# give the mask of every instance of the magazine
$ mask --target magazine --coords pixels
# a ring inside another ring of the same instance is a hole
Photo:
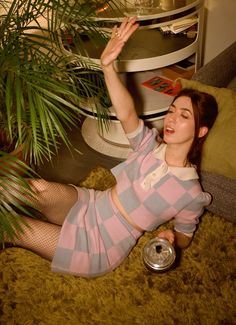
[[[142,85],[151,89],[155,91],[157,91],[167,95],[174,96],[178,93],[181,87],[179,83],[175,83],[171,80],[167,79],[164,78],[159,76],[156,76],[142,83]]]

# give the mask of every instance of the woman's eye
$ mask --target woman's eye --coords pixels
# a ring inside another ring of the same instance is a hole
[[[185,119],[188,119],[188,115],[184,114],[180,115]]]

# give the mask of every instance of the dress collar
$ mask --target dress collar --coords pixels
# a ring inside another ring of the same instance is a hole
[[[165,157],[166,149],[167,145],[165,143],[161,143],[153,152],[155,158],[162,160],[164,165],[166,165],[171,173],[175,175],[178,178],[182,180],[185,180],[198,179],[199,177],[196,170],[194,166],[188,167],[178,167],[168,166],[166,162],[165,161]]]

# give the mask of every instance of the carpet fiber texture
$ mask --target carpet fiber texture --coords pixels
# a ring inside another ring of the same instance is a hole
[[[204,324],[215,325],[221,324],[228,325],[235,324],[235,283],[234,279],[235,271],[235,225],[228,221],[208,212],[202,217],[198,230],[190,247],[183,251],[177,266],[168,272],[155,274],[145,268],[142,259],[142,250],[146,242],[153,237],[154,233],[146,233],[139,241],[129,256],[121,266],[111,273],[95,279],[85,279],[67,275],[58,274],[50,272],[50,263],[33,253],[20,248],[8,248],[0,253],[0,324],[17,324],[76,325],[80,324],[133,325],[137,324],[148,325]],[[80,184],[84,186],[104,189],[112,185],[114,181],[109,172],[102,168],[97,168]],[[171,225],[167,224],[160,228],[163,229]]]

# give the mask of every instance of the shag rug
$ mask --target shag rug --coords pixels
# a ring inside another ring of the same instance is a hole
[[[87,279],[66,275],[58,274],[50,272],[50,263],[33,253],[20,248],[9,248],[0,253],[0,324],[12,324],[81,325],[99,324],[112,325],[174,325],[179,324],[188,325],[229,325],[236,324],[235,312],[236,308],[235,283],[235,225],[220,217],[207,212],[202,218],[198,230],[190,247],[183,252],[177,266],[168,272],[156,274],[146,269],[142,260],[142,250],[146,242],[153,237],[154,233],[146,233],[139,241],[129,256],[121,266],[111,273],[95,279]],[[82,181],[81,185],[100,189],[104,189],[112,185],[114,181],[109,171],[99,167],[90,173],[86,179]],[[162,229],[169,227],[167,223]]]

